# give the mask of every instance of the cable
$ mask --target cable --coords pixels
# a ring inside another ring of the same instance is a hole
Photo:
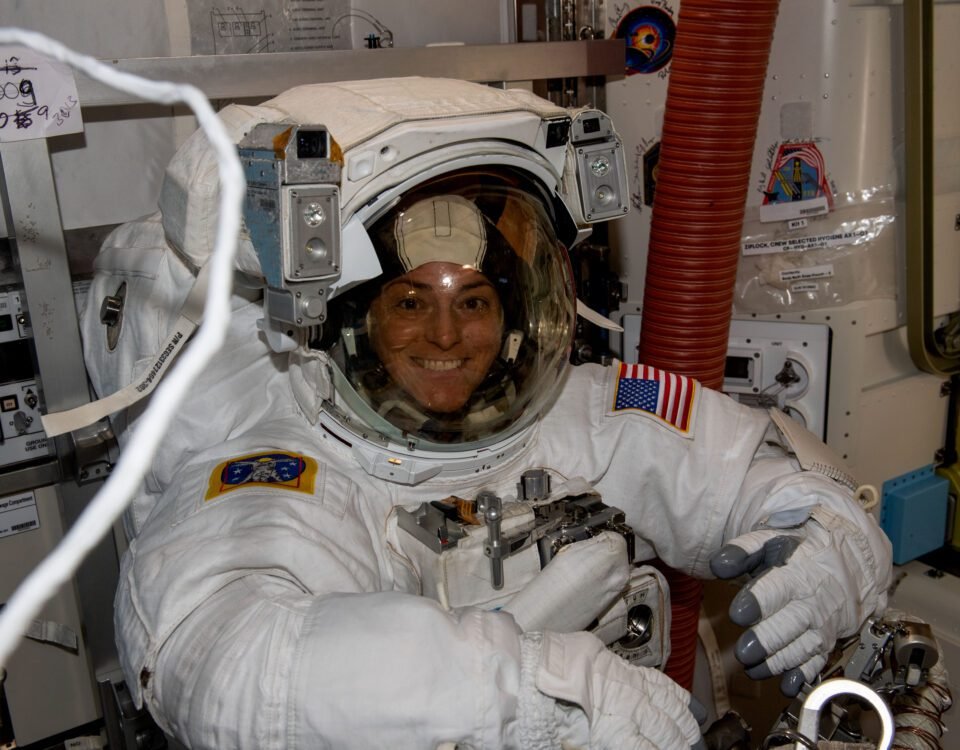
[[[874,485],[865,484],[858,487],[855,492],[855,499],[860,503],[863,510],[870,511],[880,503],[880,494]]]
[[[392,48],[394,43],[394,37],[392,31],[390,30],[371,13],[357,9],[339,16],[335,21],[331,30],[333,38],[340,38],[336,32],[336,28],[339,23],[345,19],[350,18],[359,18],[364,20],[371,24],[374,28],[382,37],[382,41],[378,46],[383,47]]]
[[[70,579],[82,560],[107,532],[126,507],[144,476],[174,413],[184,399],[187,391],[223,343],[229,319],[233,269],[245,186],[245,181],[235,146],[202,92],[192,86],[148,79],[117,70],[86,55],[82,55],[39,33],[12,28],[0,28],[0,44],[22,45],[76,68],[95,80],[148,101],[163,104],[186,103],[193,112],[216,152],[220,182],[220,194],[216,241],[210,263],[211,279],[206,298],[203,322],[191,344],[158,388],[109,478],[59,544],[23,581],[0,613],[0,671],[5,665],[32,621],[49,598]]]

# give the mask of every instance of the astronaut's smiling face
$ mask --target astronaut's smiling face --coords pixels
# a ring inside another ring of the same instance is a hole
[[[437,413],[449,413],[460,409],[483,380],[499,352],[503,327],[503,311],[497,293],[485,276],[473,268],[445,262],[428,262],[387,283],[371,305],[369,318],[371,345],[392,379],[422,407]]]

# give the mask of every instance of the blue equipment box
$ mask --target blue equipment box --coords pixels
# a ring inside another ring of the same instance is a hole
[[[935,474],[933,464],[886,481],[883,485],[880,519],[882,528],[892,542],[894,563],[900,565],[942,547],[945,540],[949,501],[948,492],[950,484],[948,480]]]

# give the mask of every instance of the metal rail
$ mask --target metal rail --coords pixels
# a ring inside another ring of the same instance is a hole
[[[177,81],[194,85],[212,99],[234,99],[268,97],[299,84],[378,78],[382,77],[437,76],[482,82],[497,82],[622,75],[625,67],[625,42],[621,39],[564,42],[545,42],[485,45],[456,45],[397,49],[355,50],[119,59],[111,61],[118,69],[153,79]],[[76,80],[80,101],[84,107],[135,104],[140,100],[112,89],[77,72]]]

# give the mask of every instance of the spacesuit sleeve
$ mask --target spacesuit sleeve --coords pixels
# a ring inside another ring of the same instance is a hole
[[[743,405],[720,393],[697,386],[689,400],[689,420],[673,423],[638,402],[618,402],[618,368],[584,366],[573,369],[562,397],[546,418],[541,449],[545,461],[552,455],[564,456],[564,474],[590,478],[607,503],[622,508],[637,534],[639,560],[658,557],[673,568],[700,578],[711,578],[710,558],[726,544],[779,511],[807,509],[819,504],[862,527],[871,546],[881,551],[886,542],[876,523],[856,504],[851,489],[817,471],[803,470],[766,411]],[[590,429],[566,430],[569,424],[590,425]]]
[[[687,445],[706,482],[690,517],[710,520],[709,526],[703,529],[694,563],[689,558],[667,561],[702,577],[713,577],[703,563],[725,545],[747,532],[770,525],[785,528],[801,526],[816,508],[824,509],[844,522],[849,533],[858,536],[857,545],[861,552],[860,564],[879,576],[880,585],[890,577],[882,569],[889,566],[889,543],[873,517],[864,511],[856,500],[850,482],[856,481],[845,473],[838,458],[833,465],[828,458],[816,468],[804,468],[795,454],[795,448],[764,411],[740,405],[719,393],[703,393],[701,431]],[[697,541],[682,527],[678,536],[688,541]],[[812,444],[820,442],[804,430]],[[843,475],[847,482],[837,480],[836,475]],[[825,455],[831,452],[826,446],[821,446]]]
[[[693,512],[710,522],[710,527],[703,529],[694,565],[683,559],[668,561],[701,577],[714,577],[703,563],[725,545],[743,534],[772,522],[786,526],[801,525],[815,508],[824,508],[850,524],[849,528],[861,537],[860,546],[866,556],[861,562],[873,571],[889,561],[888,542],[874,519],[860,507],[850,486],[831,477],[827,465],[820,470],[802,468],[790,445],[764,411],[736,404],[721,394],[704,393],[703,416],[712,421],[692,442],[691,448],[699,458],[703,475],[709,478]],[[732,426],[741,424],[746,438],[723,438],[724,425]],[[704,451],[694,444],[699,440],[712,447]],[[680,537],[689,540],[689,534],[681,528]],[[724,448],[724,443],[736,449]]]
[[[348,479],[317,465],[311,492],[268,486],[238,488],[209,500],[208,478],[214,474],[210,462],[184,471],[184,478],[152,515],[123,562],[116,617],[123,667],[135,696],[146,703],[163,728],[195,748],[396,747],[432,748],[446,742],[482,747],[513,747],[520,669],[520,632],[510,615],[471,609],[449,612],[425,597],[390,591],[375,529]]]
[[[862,509],[855,497],[853,476],[848,475],[839,461],[831,465],[830,450],[823,445],[824,454],[828,457],[816,468],[805,468],[800,464],[788,439],[771,422],[751,460],[724,529],[725,543],[762,525],[800,526],[815,507],[822,507],[851,523],[865,538],[864,549],[876,551],[876,565],[868,561],[873,569],[882,563],[889,564],[889,543],[873,517]],[[842,475],[845,481],[839,481],[835,475]],[[809,439],[815,440],[808,432]]]

